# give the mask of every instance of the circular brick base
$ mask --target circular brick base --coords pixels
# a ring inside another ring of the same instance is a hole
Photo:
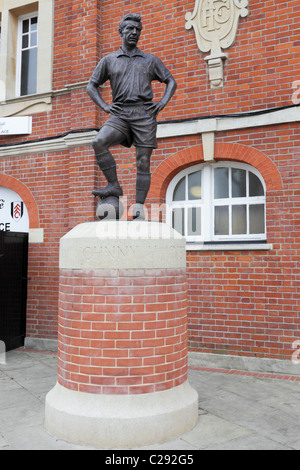
[[[54,436],[74,442],[103,447],[119,446],[131,447],[164,441],[189,430],[197,423],[197,394],[187,383],[187,322],[186,299],[185,244],[183,239],[163,223],[122,222],[98,222],[79,225],[61,240],[60,261],[58,383],[46,398],[46,427]]]

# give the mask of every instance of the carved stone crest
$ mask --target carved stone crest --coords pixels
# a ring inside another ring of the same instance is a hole
[[[227,55],[221,50],[231,47],[234,43],[238,27],[239,18],[248,16],[248,8],[249,0],[195,0],[194,12],[187,12],[185,16],[186,22],[185,26],[187,30],[194,28],[198,47],[203,52],[211,52],[205,59],[208,65],[210,83],[212,88],[218,88],[223,86],[223,61],[227,59]]]

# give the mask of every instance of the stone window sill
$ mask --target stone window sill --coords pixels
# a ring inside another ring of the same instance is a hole
[[[249,241],[250,242],[237,242],[221,243],[223,242],[217,243],[196,243],[188,242],[186,245],[186,250],[189,251],[267,251],[273,249],[273,245],[265,242],[261,242],[257,243]]]
[[[47,93],[43,93],[24,96],[19,97],[0,102],[0,117],[8,117],[12,116],[33,114],[34,113],[48,111],[52,101],[52,91]]]

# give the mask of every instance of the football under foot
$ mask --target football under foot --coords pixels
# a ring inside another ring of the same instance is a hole
[[[136,203],[133,207],[133,220],[135,220],[140,221],[145,220],[144,204]]]

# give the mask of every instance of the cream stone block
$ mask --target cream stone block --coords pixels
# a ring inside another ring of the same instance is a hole
[[[215,136],[214,132],[207,132],[202,134],[202,141],[203,149],[204,161],[210,161],[210,162],[214,161],[214,148]]]
[[[37,93],[45,93],[52,89],[52,74],[53,52],[53,36],[54,14],[54,4],[53,0],[43,0],[39,8],[39,26],[38,32],[39,36],[38,59]]]
[[[44,229],[42,228],[37,228],[35,229],[29,229],[29,243],[33,244],[34,243],[43,243],[44,239]]]
[[[60,269],[120,269],[185,268],[186,262],[185,240],[181,235],[166,224],[157,222],[137,221],[101,221],[80,224],[63,237],[60,242]]]

